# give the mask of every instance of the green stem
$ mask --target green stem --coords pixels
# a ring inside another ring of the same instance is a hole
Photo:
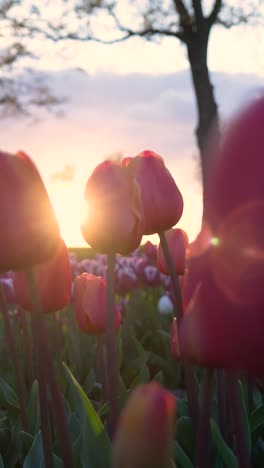
[[[19,362],[16,344],[11,325],[6,301],[3,289],[2,283],[0,281],[0,308],[2,312],[4,320],[5,330],[8,345],[15,371],[16,384],[19,402],[21,414],[22,426],[24,431],[28,432],[28,421],[26,412],[25,397],[23,380],[20,363]]]
[[[34,304],[34,310],[32,314],[37,316],[41,335],[42,351],[43,349],[45,354],[44,359],[41,363],[43,367],[47,382],[50,387],[52,401],[53,411],[56,418],[59,439],[60,443],[61,453],[64,465],[64,468],[74,468],[72,450],[71,439],[65,413],[64,406],[59,387],[53,361],[51,354],[48,340],[46,330],[44,326],[42,314],[41,305],[39,301],[33,272],[30,272],[30,279],[32,296],[34,299],[33,306]]]
[[[115,300],[114,277],[115,255],[113,252],[108,255],[108,265],[106,275],[107,284],[106,303],[106,352],[107,356],[108,398],[110,407],[108,415],[108,428],[110,437],[113,438],[115,431],[119,415],[119,377],[117,359],[116,339],[115,328]]]
[[[32,384],[34,379],[33,364],[32,346],[31,339],[28,328],[28,325],[26,317],[25,310],[21,307],[19,307],[19,311],[21,318],[23,335],[24,339],[25,351],[26,366],[27,380],[28,389],[31,389]]]
[[[232,417],[233,428],[235,439],[235,446],[237,454],[239,468],[251,468],[249,449],[247,443],[246,433],[244,426],[242,409],[240,391],[237,377],[234,372],[231,371],[227,373],[231,409]]]
[[[175,315],[177,319],[179,325],[183,314],[183,306],[181,290],[178,277],[173,264],[165,234],[164,232],[160,232],[159,234],[160,241],[168,267],[170,275],[172,282],[173,291],[176,307],[175,311]],[[191,417],[193,421],[194,429],[195,429],[197,425],[198,413],[198,390],[194,376],[194,370],[187,362],[183,361],[184,370],[185,382],[189,405],[189,409]]]
[[[98,361],[98,366],[100,375],[100,379],[102,387],[102,393],[101,391],[102,396],[102,400],[105,401],[107,397],[107,383],[106,368],[105,364],[104,347],[104,336],[100,334],[97,338]]]
[[[45,340],[43,332],[43,319],[36,288],[34,274],[32,270],[27,272],[33,309],[31,316],[31,324],[35,350],[37,357],[37,374],[39,385],[39,396],[40,408],[41,428],[42,438],[44,458],[46,468],[54,468],[53,459],[53,453],[51,431],[49,417],[49,410],[47,390],[47,374],[46,357]]]
[[[175,314],[178,322],[179,324],[183,314],[183,308],[181,290],[179,282],[178,276],[174,267],[173,263],[166,238],[165,234],[162,230],[162,232],[158,233],[160,240],[161,245],[167,264],[171,279],[172,283],[175,302],[176,307],[175,312]]]
[[[204,373],[202,391],[202,396],[201,400],[200,407],[197,432],[196,455],[196,468],[211,468],[210,455],[210,435],[211,437],[210,428],[210,419],[211,407],[213,395],[213,369],[205,369]]]

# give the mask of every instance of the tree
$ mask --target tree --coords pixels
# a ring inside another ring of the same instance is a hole
[[[23,32],[34,34],[39,33],[56,42],[67,39],[81,41],[95,40],[101,43],[109,44],[123,41],[135,36],[139,36],[148,40],[167,36],[178,39],[186,47],[196,101],[198,121],[196,131],[197,141],[200,152],[203,183],[205,188],[209,163],[206,150],[207,138],[212,127],[214,124],[216,138],[220,134],[218,109],[208,67],[207,54],[210,33],[214,25],[219,24],[228,28],[260,18],[263,0],[243,0],[243,8],[234,0],[171,0],[75,0],[74,8],[69,1],[65,0],[57,18],[46,19],[37,8],[27,19],[20,22],[16,21],[16,28]],[[56,0],[56,4],[60,4],[60,0]]]
[[[1,30],[0,35],[1,39],[0,56],[0,118],[4,118],[15,115],[27,115],[31,113],[33,107],[38,107],[42,106],[51,111],[61,104],[63,100],[53,95],[45,81],[45,78],[35,73],[30,69],[24,72],[20,65],[21,61],[25,58],[33,58],[34,56],[25,44],[24,38],[19,38],[17,33],[21,30],[22,21],[18,22],[17,15],[21,4],[20,0],[4,0],[0,2],[0,18]],[[31,13],[33,7],[31,5]]]

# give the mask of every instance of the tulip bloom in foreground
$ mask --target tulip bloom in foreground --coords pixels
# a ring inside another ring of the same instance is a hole
[[[140,187],[144,213],[144,234],[147,235],[156,233],[170,229],[177,223],[181,217],[183,209],[183,198],[173,178],[164,163],[162,157],[151,151],[147,150],[132,158],[125,158],[121,163],[128,167],[131,173],[135,176]]]
[[[34,265],[47,260],[55,253],[59,243],[59,228],[46,190],[40,175],[37,169],[29,157],[22,152],[13,155],[0,151],[0,223],[1,227],[0,238],[0,272],[16,269],[28,268]]]
[[[34,268],[35,277],[38,296],[41,306],[42,312],[47,313],[54,312],[64,307],[70,303],[71,297],[72,276],[70,262],[67,248],[63,240],[61,240],[55,256],[46,262],[39,265]],[[13,278],[15,295],[17,303],[26,310],[31,311],[33,308],[31,300],[30,290],[26,273],[21,271],[14,272]]]
[[[181,229],[171,229],[165,233],[166,238],[168,246],[174,267],[177,275],[183,275],[185,270],[185,265],[186,251],[188,244],[188,237],[186,233]],[[158,247],[157,258],[157,265],[160,271],[165,274],[169,275],[168,267],[163,251],[161,244],[160,243]]]
[[[126,255],[138,247],[140,243],[143,233],[142,217],[143,215],[139,188],[134,177],[129,172],[126,168],[121,166],[118,162],[106,161],[97,166],[88,180],[85,191],[85,200],[87,204],[87,209],[84,214],[85,218],[81,228],[83,236],[87,243],[95,250],[102,253],[110,253],[117,252]]]
[[[159,384],[155,382],[150,383],[141,385],[132,392],[125,407],[122,412],[116,434],[113,442],[112,459],[113,468],[170,468],[171,447],[173,439],[174,424],[176,409],[176,398]]]
[[[197,290],[194,299],[190,304],[181,324],[180,333],[180,346],[185,357],[205,366],[242,368],[254,374],[264,374],[264,342],[263,338],[264,322],[264,187],[263,179],[264,167],[263,149],[264,145],[264,95],[241,112],[228,128],[222,144],[214,158],[205,214],[207,223],[211,230],[211,245],[207,253],[201,256],[202,266]]]
[[[89,334],[98,334],[105,333],[106,329],[106,280],[102,277],[97,277],[88,273],[84,273],[81,275],[76,277],[74,281],[74,290],[73,301],[76,319],[79,326],[82,331]],[[121,316],[118,308],[115,305],[115,328],[118,329],[121,322]]]

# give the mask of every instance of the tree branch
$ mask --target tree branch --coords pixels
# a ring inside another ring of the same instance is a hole
[[[189,27],[192,21],[189,13],[185,5],[182,0],[174,0],[174,2],[175,8],[179,15],[180,19],[180,24],[182,28]]]
[[[197,26],[198,25],[199,25],[203,22],[204,18],[202,8],[201,0],[192,0],[192,3],[195,16]]]
[[[221,9],[223,5],[223,0],[215,0],[215,2],[210,14],[207,19],[210,26],[212,26],[217,20]]]

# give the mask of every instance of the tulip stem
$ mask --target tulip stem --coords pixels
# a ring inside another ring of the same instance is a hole
[[[101,396],[102,394],[102,400],[105,401],[107,397],[107,390],[106,386],[107,382],[106,369],[105,363],[104,346],[104,336],[100,335],[98,335],[97,339],[98,359],[98,364],[102,389]]]
[[[178,277],[173,264],[165,234],[163,231],[158,233],[160,241],[168,267],[172,283],[173,290],[176,307],[175,312],[176,319],[177,319],[179,325],[183,314],[183,307],[181,290]],[[198,390],[194,376],[194,370],[187,362],[183,361],[184,370],[185,382],[189,405],[189,409],[191,417],[193,421],[194,429],[195,430],[197,424],[198,414]]]
[[[211,468],[210,455],[210,418],[211,408],[213,393],[213,379],[214,371],[211,369],[205,369],[204,373],[202,391],[199,414],[197,432],[196,455],[196,468]]]
[[[31,287],[31,295],[33,302],[34,309],[32,315],[36,317],[37,326],[39,330],[39,338],[41,343],[42,349],[38,349],[41,356],[41,361],[39,367],[39,377],[41,378],[42,369],[46,380],[45,384],[50,386],[53,410],[56,419],[59,439],[60,443],[62,459],[64,464],[64,468],[74,468],[70,433],[67,422],[62,398],[60,392],[48,341],[46,330],[44,326],[41,307],[39,300],[35,283],[34,273],[30,270],[29,275],[29,279]],[[44,351],[45,355],[41,353]],[[48,468],[51,465],[47,465]]]
[[[0,281],[0,308],[1,308],[4,320],[5,330],[8,345],[10,353],[12,358],[15,371],[16,384],[21,414],[22,426],[24,431],[28,432],[28,421],[26,412],[25,397],[24,389],[23,380],[20,363],[19,362],[16,344],[11,324],[4,292],[2,284]]]
[[[29,391],[31,388],[32,384],[34,380],[33,363],[32,347],[31,338],[29,333],[27,320],[26,316],[25,311],[22,307],[19,307],[19,311],[21,318],[23,334],[24,339],[25,351],[26,366],[27,378],[27,384]]]
[[[246,434],[244,426],[242,408],[241,403],[241,399],[238,380],[234,372],[231,371],[227,373],[228,377],[228,385],[230,400],[232,418],[233,428],[235,439],[235,444],[237,455],[239,468],[249,468],[251,467],[249,450],[247,442]]]
[[[108,253],[108,263],[106,275],[107,286],[106,297],[106,339],[107,369],[108,385],[107,383],[108,398],[110,407],[108,415],[108,426],[110,438],[113,438],[116,428],[117,422],[119,415],[119,377],[117,359],[117,354],[115,330],[115,300],[114,277],[115,257],[115,253]]]
[[[51,431],[49,416],[48,396],[47,387],[47,375],[46,356],[45,341],[43,333],[43,322],[42,313],[39,302],[35,284],[34,272],[30,269],[27,273],[33,308],[31,315],[31,321],[34,344],[37,357],[37,376],[39,384],[39,398],[40,408],[41,428],[43,448],[44,458],[46,468],[53,468],[53,455]]]
[[[168,245],[164,231],[158,233],[160,240],[161,246],[163,250],[172,282],[173,289],[176,308],[175,313],[178,323],[179,324],[183,314],[183,306],[182,301],[181,290],[177,273],[176,273],[170,253]]]
[[[229,442],[228,437],[228,433],[227,410],[227,392],[225,376],[225,371],[222,369],[217,369],[217,391],[218,411],[218,415],[220,428],[222,436],[224,440],[228,445]]]

